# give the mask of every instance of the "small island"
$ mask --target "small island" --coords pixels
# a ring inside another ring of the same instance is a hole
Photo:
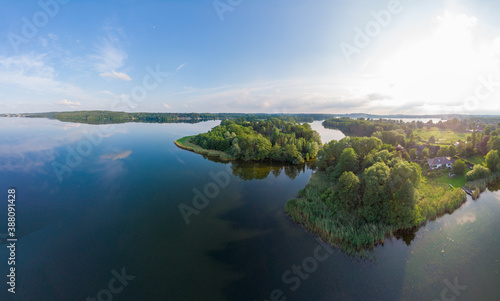
[[[408,123],[402,121],[335,118],[323,122],[324,127],[339,129],[352,136],[338,141],[328,142],[318,153],[317,171],[313,174],[305,188],[299,191],[298,197],[287,202],[284,209],[294,221],[302,225],[309,231],[350,254],[357,254],[384,242],[385,238],[407,231],[413,231],[428,221],[457,209],[466,201],[466,192],[477,198],[487,185],[500,176],[500,139],[496,131],[500,124],[485,124],[470,120],[453,120],[438,123],[415,121]]]
[[[201,154],[216,157],[223,160],[266,161],[281,162],[295,164],[300,164],[315,159],[321,146],[320,135],[310,127],[308,123],[301,123],[290,117],[261,119],[253,118],[238,118],[234,120],[225,120],[208,132],[193,136],[184,137],[175,141],[176,146]]]

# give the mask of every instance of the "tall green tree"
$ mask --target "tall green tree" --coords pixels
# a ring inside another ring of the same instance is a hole
[[[359,203],[360,199],[360,180],[353,172],[347,171],[342,174],[337,185],[335,189],[335,196],[337,200],[338,209],[349,212],[355,211]]]
[[[496,150],[491,150],[486,156],[486,164],[489,169],[493,172],[495,172],[500,171],[500,161],[499,152]]]
[[[467,166],[465,162],[461,159],[457,160],[456,160],[452,167],[452,170],[454,174],[460,175],[464,174],[467,169]]]
[[[492,136],[489,141],[487,147],[488,151],[495,150],[500,151],[500,136]]]
[[[352,148],[345,148],[340,157],[339,161],[335,167],[332,177],[337,180],[344,172],[349,171],[356,173],[359,171],[359,163],[358,156],[354,149]]]
[[[378,162],[366,169],[363,173],[362,179],[363,183],[363,194],[361,214],[367,222],[377,222],[383,220],[386,215],[387,210],[386,205],[387,196],[384,188],[389,178],[391,172],[389,167],[384,162]]]
[[[421,167],[414,163],[404,162],[400,162],[392,169],[391,174],[386,186],[387,194],[390,198],[390,209],[388,214],[388,218],[391,224],[403,226],[406,225],[411,226],[415,220],[414,210],[418,197],[416,189],[420,184],[421,178]]]

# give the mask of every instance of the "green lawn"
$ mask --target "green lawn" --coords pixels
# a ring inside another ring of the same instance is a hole
[[[476,164],[483,165],[485,162],[485,157],[480,155],[478,155],[465,159],[468,161],[474,164]]]
[[[432,179],[429,179],[428,181],[445,184],[450,184],[454,186],[452,187],[459,188],[464,186],[466,182],[465,175],[458,175],[453,178],[448,177],[448,173],[445,173],[440,176],[436,178]]]
[[[425,129],[414,130],[414,134],[421,137],[422,140],[427,141],[433,135],[436,139],[436,143],[443,143],[450,144],[458,141],[459,139],[463,141],[467,140],[468,133],[459,133],[448,130],[443,131],[438,128],[434,127],[429,130]]]

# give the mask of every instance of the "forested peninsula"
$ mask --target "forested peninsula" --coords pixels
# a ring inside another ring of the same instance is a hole
[[[301,124],[291,117],[286,118],[269,118],[264,120],[254,118],[250,119],[240,118],[233,120],[225,120],[208,132],[194,136],[181,138],[175,142],[177,146],[202,154],[216,156],[226,160],[263,161],[285,162],[295,164],[300,164],[316,158],[321,145],[320,135],[310,127],[308,123]]]
[[[437,123],[416,121],[407,123],[402,121],[335,118],[324,121],[324,127],[339,129],[351,136],[338,141],[332,141],[324,145],[318,154],[317,169],[304,189],[300,190],[298,197],[287,202],[285,210],[293,220],[332,244],[352,254],[369,249],[398,233],[413,230],[442,214],[453,212],[466,201],[466,190],[477,198],[486,186],[500,175],[500,139],[497,132],[500,124],[490,120],[454,119]],[[451,166],[439,167],[432,165],[433,158],[446,158]]]

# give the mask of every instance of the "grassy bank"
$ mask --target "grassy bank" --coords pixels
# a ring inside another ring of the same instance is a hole
[[[197,145],[190,142],[191,138],[195,136],[188,136],[179,139],[174,142],[177,146],[183,149],[187,150],[200,154],[213,157],[216,157],[222,160],[227,161],[235,160],[237,158],[235,158],[224,152],[215,150],[207,150]]]
[[[461,186],[451,189],[448,184],[431,181],[429,181],[425,177],[419,188],[419,201],[417,205],[420,210],[420,225],[424,224],[427,220],[432,220],[439,216],[443,215],[447,213],[451,213],[460,207],[466,200],[466,194],[461,188]]]
[[[490,176],[486,178],[468,182],[464,185],[464,189],[465,188],[472,191],[473,193],[472,197],[475,199],[479,198],[480,194],[485,191],[489,184],[493,182],[499,178],[500,176],[500,172],[495,172],[497,173],[494,173]]]
[[[363,251],[372,249],[378,244],[383,244],[385,239],[393,236],[396,231],[414,228],[416,225],[407,225],[398,230],[395,226],[382,223],[368,223],[355,214],[339,214],[334,211],[322,200],[321,196],[331,185],[326,172],[316,172],[311,178],[305,188],[299,192],[298,198],[290,200],[285,204],[285,210],[294,222],[302,225],[310,232],[319,236],[324,240],[350,254],[358,254]],[[417,204],[417,214],[416,221],[418,226],[424,225],[428,220],[432,220],[441,215],[452,212],[461,206],[466,200],[466,194],[459,188],[451,189],[448,184],[440,183],[424,179],[418,191],[419,195],[419,200]]]
[[[368,224],[362,223],[360,219],[353,215],[338,215],[325,204],[321,199],[321,195],[329,186],[328,176],[323,172],[316,172],[311,178],[306,187],[300,191],[298,199],[293,199],[288,201],[285,206],[285,210],[294,222],[302,225],[310,232],[321,237],[325,241],[344,250],[347,254],[357,254],[364,250],[373,248],[376,244],[383,243],[385,238],[391,236],[395,229],[390,226],[379,224]]]

